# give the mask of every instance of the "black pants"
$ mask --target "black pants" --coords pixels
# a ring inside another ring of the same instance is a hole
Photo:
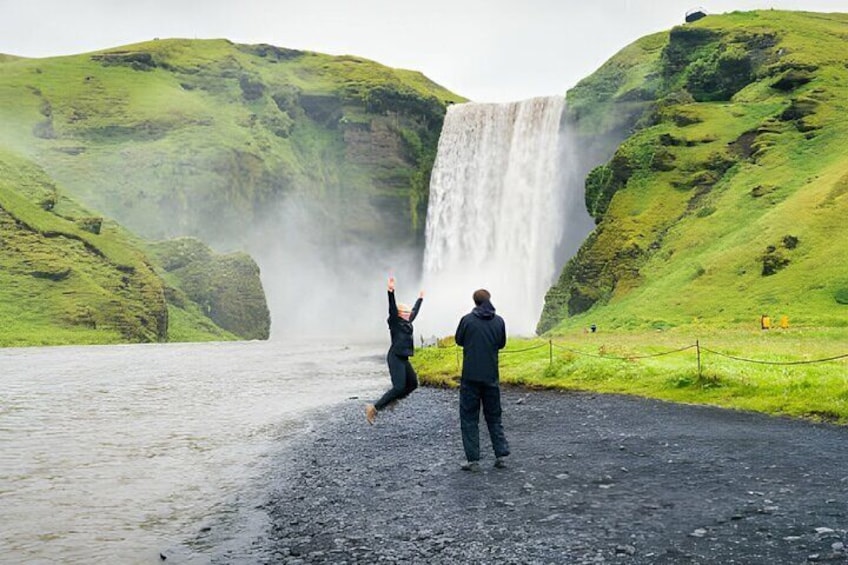
[[[406,356],[400,356],[396,355],[390,351],[387,356],[387,362],[392,383],[392,388],[387,391],[375,404],[376,410],[381,410],[394,401],[399,400],[407,396],[418,387],[418,378],[411,364]]]
[[[462,380],[460,386],[460,419],[463,447],[468,461],[479,461],[480,456],[479,437],[479,413],[481,404],[488,429],[493,449],[496,457],[504,457],[510,454],[508,443],[505,437],[501,417],[502,412],[501,406],[499,385],[468,381]]]

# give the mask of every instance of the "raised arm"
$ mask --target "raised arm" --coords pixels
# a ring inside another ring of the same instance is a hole
[[[395,298],[395,281],[394,277],[389,277],[388,282],[387,288],[388,292],[388,312],[390,317],[398,317],[398,310]]]
[[[421,306],[423,302],[424,292],[423,290],[419,292],[419,296],[414,305],[411,311],[409,321],[412,322],[417,316]]]

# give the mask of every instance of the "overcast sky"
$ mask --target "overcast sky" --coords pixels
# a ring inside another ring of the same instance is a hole
[[[710,13],[767,8],[833,12],[848,12],[848,0],[722,0],[695,2],[682,0],[393,0],[0,0],[0,53],[37,57],[82,53],[156,38],[225,38],[242,43],[261,43],[333,54],[353,54],[391,66],[418,70],[448,89],[476,101],[510,101],[545,95],[561,94],[627,44],[644,35],[682,23],[686,11],[700,5]]]

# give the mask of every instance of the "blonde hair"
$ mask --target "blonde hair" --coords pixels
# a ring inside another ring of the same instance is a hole
[[[411,312],[411,310],[410,306],[404,303],[398,303],[397,306],[399,312]]]

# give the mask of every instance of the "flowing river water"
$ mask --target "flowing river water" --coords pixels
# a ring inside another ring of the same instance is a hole
[[[310,343],[244,342],[236,343],[105,346],[0,349],[0,563],[159,563],[163,554],[172,563],[208,563],[226,551],[231,555],[261,532],[262,516],[255,508],[267,494],[283,446],[307,428],[309,411],[377,395],[388,384],[381,345],[334,345]]]

